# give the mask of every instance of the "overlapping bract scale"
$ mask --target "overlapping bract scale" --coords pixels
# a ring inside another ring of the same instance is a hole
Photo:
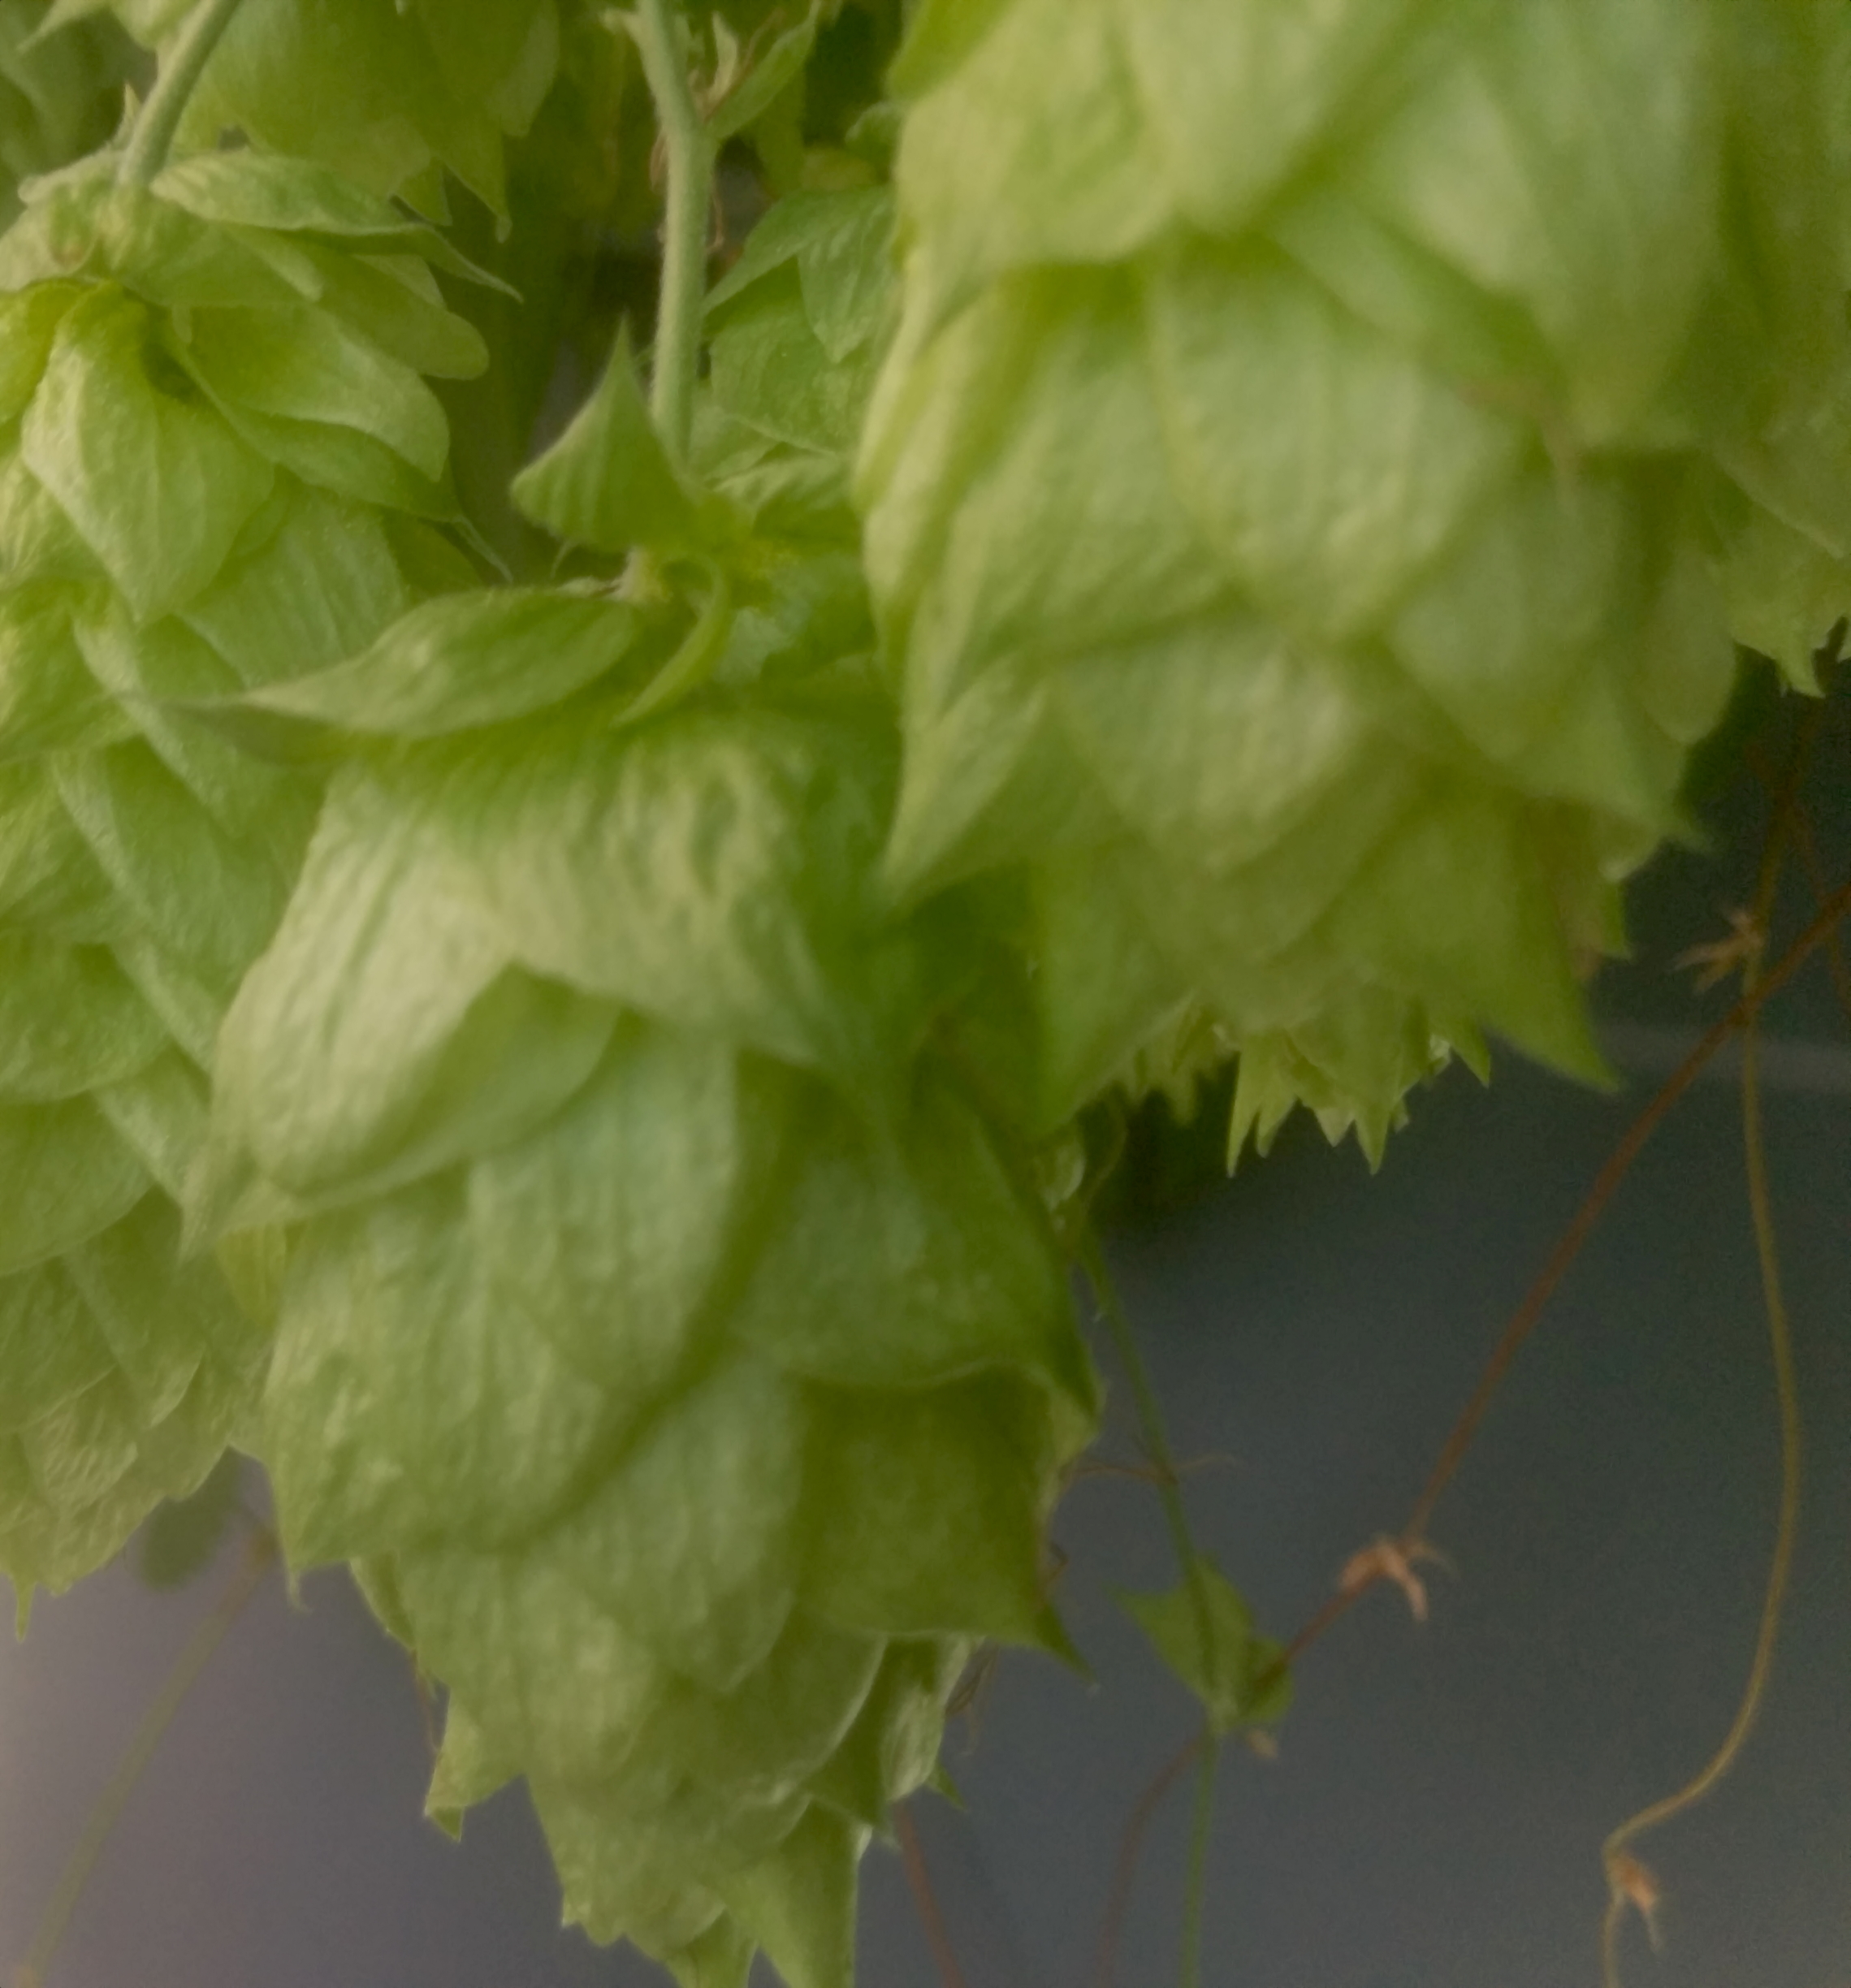
[[[152,1504],[193,1487],[231,1440],[248,1441],[263,1357],[264,1246],[183,1260],[178,1201],[205,1126],[214,1037],[226,1004],[275,927],[308,840],[317,793],[311,778],[249,758],[201,720],[200,709],[352,653],[427,589],[469,569],[426,523],[381,508],[399,483],[441,515],[443,421],[414,366],[444,339],[462,370],[477,358],[470,334],[441,308],[422,261],[341,246],[337,227],[222,221],[203,192],[240,175],[335,199],[319,170],[227,153],[173,167],[154,192],[116,184],[109,154],[40,184],[0,248],[0,1174],[9,1183],[0,1223],[0,1565],[20,1590],[63,1587],[111,1555]],[[291,402],[281,438],[265,427],[278,395]],[[251,350],[266,354],[261,387],[239,370]],[[378,308],[344,308],[350,276]]]
[[[560,56],[560,25],[555,0],[245,0],[188,106],[184,136],[199,149],[210,149],[222,129],[236,128],[267,153],[317,160],[382,194],[405,192],[426,213],[444,213],[443,171],[505,214],[504,140],[526,131],[554,78]],[[169,50],[188,19],[193,0],[56,0],[49,17],[57,25],[108,12],[148,49]]]
[[[106,139],[120,114],[127,43],[113,32],[89,28],[41,41],[34,38],[49,10],[45,0],[0,0],[0,227],[10,223],[18,210],[18,188],[33,176],[63,166]]]
[[[432,1809],[448,1817],[517,1774],[528,1778],[576,1917],[598,1938],[635,1939],[695,1983],[737,1985],[760,1947],[796,1988],[847,1982],[857,1863],[889,1806],[931,1774],[947,1695],[977,1638],[1060,1645],[1043,1588],[1042,1529],[1063,1468],[1088,1435],[1095,1389],[1045,1218],[954,1068],[923,1048],[931,969],[912,934],[884,923],[872,879],[890,805],[893,748],[883,705],[850,688],[786,700],[718,690],[638,720],[635,690],[678,639],[674,615],[605,599],[607,672],[555,711],[490,708],[546,657],[555,611],[590,595],[534,594],[524,634],[492,594],[418,612],[357,666],[290,687],[289,704],[345,728],[357,754],[335,778],[296,897],[223,1030],[213,1141],[194,1187],[201,1225],[297,1222],[266,1401],[265,1450],[293,1561],[357,1560],[376,1607],[451,1694]],[[409,727],[379,683],[412,654],[432,692]],[[470,608],[499,619],[500,646],[469,641]]]
[[[1845,24],[1827,8],[1664,0],[1291,6],[1272,0],[1014,0],[925,9],[899,79],[915,91],[898,163],[906,302],[860,460],[870,573],[903,700],[906,758],[887,875],[906,900],[999,869],[1021,879],[1043,1031],[1042,1109],[1049,1124],[1185,1034],[1240,1051],[1234,1141],[1269,1135],[1297,1100],[1377,1152],[1409,1085],[1488,1029],[1559,1067],[1595,1074],[1576,978],[1620,941],[1615,884],[1677,825],[1682,754],[1713,724],[1732,677],[1733,645],[1784,612],[1803,655],[1837,612],[1836,569],[1802,599],[1783,581],[1756,579],[1752,525],[1780,480],[1728,482],[1771,456],[1821,516],[1851,490],[1827,445],[1845,342],[1838,269],[1798,280],[1796,242],[1836,244],[1836,223],[1799,233],[1834,197],[1829,89]]]

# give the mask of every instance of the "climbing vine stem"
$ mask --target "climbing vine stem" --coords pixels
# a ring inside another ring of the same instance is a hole
[[[206,66],[240,4],[240,0],[201,0],[162,65],[159,76],[136,121],[119,166],[119,177],[126,184],[149,184],[167,162],[178,129]]]
[[[1153,1469],[1179,1570],[1192,1595],[1197,1618],[1197,1631],[1205,1667],[1213,1661],[1213,1624],[1201,1561],[1194,1544],[1182,1494],[1180,1476],[1171,1454],[1157,1395],[1142,1357],[1131,1321],[1113,1281],[1096,1232],[1088,1227],[1080,1243],[1080,1263],[1131,1388],[1142,1442]]]
[[[1196,1768],[1196,1794],[1191,1832],[1180,1974],[1181,1988],[1200,1988],[1202,1948],[1206,1897],[1207,1864],[1213,1830],[1215,1789],[1221,1751],[1218,1739],[1211,1734],[1202,1750]]]
[[[1204,1564],[1194,1544],[1177,1470],[1165,1430],[1159,1403],[1127,1312],[1110,1273],[1096,1232],[1090,1225],[1082,1233],[1080,1262],[1131,1387],[1142,1441],[1154,1472],[1175,1556],[1191,1597],[1204,1674],[1213,1682],[1218,1655]],[[1199,1988],[1207,1856],[1212,1830],[1213,1791],[1220,1748],[1213,1731],[1204,1728],[1200,1749],[1183,1935],[1181,1988]]]
[[[1610,1895],[1601,1930],[1605,1988],[1620,1988],[1620,1937],[1628,1904],[1639,1909],[1650,1926],[1657,1895],[1655,1882],[1629,1852],[1636,1839],[1702,1802],[1729,1772],[1748,1740],[1770,1681],[1797,1542],[1801,1488],[1802,1428],[1789,1318],[1785,1303],[1769,1181],[1758,1067],[1758,1017],[1751,1014],[1743,1030],[1741,1098],[1747,1192],[1761,1281],[1779,1414],[1781,1480],[1775,1541],[1749,1675],[1735,1717],[1714,1756],[1682,1788],[1650,1804],[1611,1832],[1602,1848]],[[1753,943],[1742,968],[1744,999],[1753,998],[1761,981],[1762,949],[1777,900],[1782,865],[1797,825],[1798,795],[1823,711],[1819,707],[1803,724],[1774,802],[1750,925]]]
[[[694,90],[685,31],[669,0],[639,0],[637,12],[625,18],[638,47],[660,121],[666,158],[666,202],[661,287],[651,386],[651,413],[662,441],[677,465],[685,466],[690,452],[706,284],[707,254],[716,153]]]

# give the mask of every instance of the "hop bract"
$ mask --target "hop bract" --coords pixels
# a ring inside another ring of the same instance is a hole
[[[1576,980],[1620,936],[1615,884],[1677,824],[1683,754],[1714,722],[1732,676],[1724,464],[1741,462],[1835,364],[1836,270],[1808,290],[1793,246],[1829,201],[1827,81],[1845,28],[1836,11],[1670,0],[1544,0],[1538,5],[1223,4],[1221,0],[1008,0],[925,10],[899,79],[915,95],[898,160],[906,316],[861,458],[871,575],[902,689],[906,760],[887,874],[907,899],[989,870],[1020,878],[1043,1035],[1042,1109],[1051,1124],[1192,1022],[1242,1054],[1234,1143],[1304,1101],[1377,1151],[1407,1087],[1453,1047],[1477,1059],[1483,1028],[1566,1070],[1597,1072]]]

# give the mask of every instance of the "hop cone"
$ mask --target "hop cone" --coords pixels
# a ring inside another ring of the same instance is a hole
[[[150,190],[116,184],[109,154],[46,182],[0,247],[0,1565],[20,1588],[65,1586],[112,1554],[153,1503],[192,1488],[248,1424],[264,1342],[227,1277],[262,1313],[267,1250],[249,1242],[218,1264],[179,1261],[177,1200],[207,1118],[206,1072],[221,1013],[279,918],[312,823],[316,789],[303,776],[252,763],[184,709],[346,655],[464,562],[412,513],[444,514],[445,422],[417,371],[469,371],[480,360],[474,335],[439,307],[404,218],[314,169],[226,153],[171,166]]]
[[[1377,1152],[1407,1088],[1454,1047],[1477,1060],[1486,1028],[1558,1067],[1597,1073],[1576,976],[1621,941],[1615,885],[1669,832],[1684,750],[1711,725],[1732,679],[1721,462],[1743,460],[1836,364],[1839,282],[1799,268],[1797,242],[1835,240],[1829,182],[1826,96],[1843,10],[1687,0],[1299,6],[1280,0],[1013,0],[924,10],[898,80],[915,97],[898,161],[906,319],[881,383],[860,463],[872,582],[902,687],[906,757],[888,875],[906,897],[993,869],[1017,877],[1042,1027],[1042,1112],[1050,1124],[1128,1070],[1161,1077],[1178,1041],[1240,1050],[1235,1145],[1303,1101]]]
[[[359,742],[333,786],[298,892],[223,1031],[211,1148],[197,1182],[201,1228],[298,1223],[266,1398],[265,1440],[287,1546],[297,1564],[353,1558],[377,1610],[451,1694],[432,1810],[447,1821],[513,1774],[527,1776],[576,1917],[601,1940],[629,1936],[700,1988],[738,1988],[759,1947],[796,1988],[844,1988],[851,1974],[855,1870],[869,1835],[933,1769],[947,1696],[976,1638],[1062,1645],[1043,1588],[1040,1542],[1062,1470],[1090,1433],[1095,1389],[1033,1182],[961,1070],[932,1047],[942,962],[926,931],[885,921],[872,879],[891,814],[891,710],[867,687],[867,603],[842,586],[841,462],[827,423],[779,437],[751,428],[753,349],[791,361],[794,326],[760,327],[758,297],[718,330],[703,447],[719,491],[691,486],[662,456],[622,352],[590,406],[516,491],[561,537],[615,557],[637,532],[702,535],[730,580],[698,604],[650,586],[512,590],[417,609],[352,664],[247,699],[253,708]]]
[[[889,1096],[868,1088],[906,1013],[916,963],[868,925],[857,900],[883,824],[877,734],[837,718],[694,708],[628,728],[582,703],[577,715],[427,741],[342,773],[278,939],[240,992],[222,1038],[213,1168],[220,1221],[300,1218],[266,1398],[266,1443],[287,1545],[296,1564],[361,1558],[382,1613],[453,1693],[437,1807],[462,1806],[516,1771],[528,1774],[577,1916],[601,1939],[626,1934],[699,1981],[737,1979],[759,1943],[798,1988],[845,1979],[855,1863],[871,1827],[931,1769],[943,1699],[970,1637],[1052,1641],[1037,1545],[1058,1470],[1085,1435],[1092,1396],[1055,1254],[956,1075],[925,1056]],[[507,644],[546,654],[577,611],[586,672],[648,646],[620,603],[529,595],[529,626],[497,630],[508,681],[523,681]]]

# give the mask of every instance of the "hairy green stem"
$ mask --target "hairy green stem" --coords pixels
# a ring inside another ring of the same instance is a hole
[[[1168,1444],[1159,1404],[1127,1312],[1118,1295],[1096,1234],[1089,1230],[1081,1242],[1080,1261],[1131,1388],[1143,1443],[1157,1476],[1160,1494],[1175,1555],[1192,1600],[1204,1675],[1213,1676],[1216,1657],[1212,1617],[1201,1559],[1190,1531],[1178,1472]]]
[[[125,184],[149,185],[166,164],[180,123],[205,69],[240,4],[240,0],[200,0],[162,65],[158,80],[136,121],[119,167],[119,177]]]
[[[668,162],[661,294],[654,351],[651,408],[661,440],[677,466],[685,466],[690,452],[706,283],[707,255],[716,151],[694,94],[682,36],[670,0],[638,0],[638,11],[629,18],[662,130]]]
[[[1220,1748],[1218,1741],[1211,1736],[1199,1760],[1190,1848],[1180,1974],[1181,1988],[1200,1988],[1202,1942],[1205,1912],[1207,1861],[1213,1832],[1213,1804]]]

